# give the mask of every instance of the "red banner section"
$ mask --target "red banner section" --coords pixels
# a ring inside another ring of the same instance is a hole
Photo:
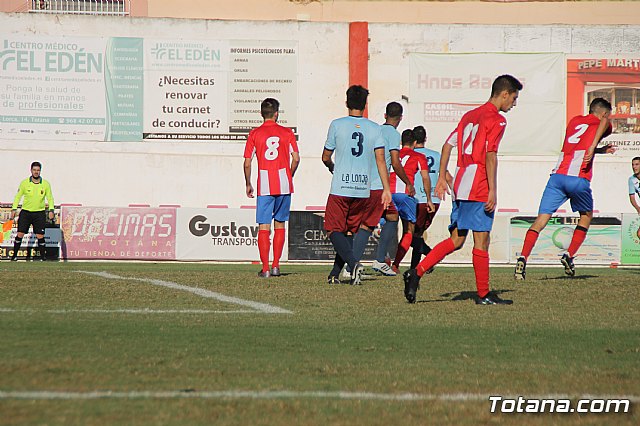
[[[148,260],[175,260],[176,208],[116,208],[94,207],[63,207],[61,225],[63,236],[61,257],[65,259],[125,259]]]

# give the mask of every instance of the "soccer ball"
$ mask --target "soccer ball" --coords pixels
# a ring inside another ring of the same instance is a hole
[[[573,229],[569,227],[561,227],[555,231],[552,235],[552,241],[554,245],[558,248],[562,250],[567,250],[571,242],[573,234]]]

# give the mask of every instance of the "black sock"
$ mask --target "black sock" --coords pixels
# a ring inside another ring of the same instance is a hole
[[[426,242],[422,239],[421,238],[422,243],[421,244],[421,252],[424,256],[428,255],[432,248],[426,244]]]
[[[13,258],[17,257],[22,241],[23,238],[21,237],[16,237],[14,242],[14,246],[12,258]]]
[[[411,265],[411,269],[415,269],[419,263],[421,259],[421,251],[423,240],[419,235],[413,235],[411,246],[412,248]]]
[[[44,238],[39,238],[38,241],[37,246],[38,244],[39,254],[41,259],[45,259],[46,257],[46,247],[45,238],[43,237]]]
[[[353,254],[353,237],[351,236],[349,237],[343,233],[339,232],[332,232],[329,238],[333,245],[337,253],[349,266],[352,271],[357,262]]]
[[[333,267],[329,275],[330,276],[339,277],[339,275],[341,271],[344,266],[345,262],[340,256],[339,254],[336,254],[334,261]]]

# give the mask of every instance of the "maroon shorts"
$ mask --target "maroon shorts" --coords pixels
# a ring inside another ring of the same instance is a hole
[[[325,211],[324,227],[326,231],[345,232],[349,232],[356,233],[359,228],[366,210],[368,198],[357,198],[341,196],[329,194]]]
[[[416,233],[421,233],[428,229],[432,222],[439,208],[440,204],[434,204],[435,209],[430,214],[427,210],[427,203],[419,203],[417,209],[417,218],[415,228]]]
[[[383,190],[371,190],[364,215],[362,220],[362,224],[372,229],[377,226],[382,216],[388,214],[398,214],[397,210],[392,201],[385,211],[382,201],[382,196]]]

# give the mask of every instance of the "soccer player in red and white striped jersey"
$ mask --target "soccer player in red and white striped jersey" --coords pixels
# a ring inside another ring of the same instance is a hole
[[[261,104],[261,114],[264,120],[263,124],[249,133],[244,152],[244,171],[247,197],[254,198],[254,189],[251,183],[251,163],[253,156],[257,158],[258,167],[256,219],[259,225],[258,244],[262,268],[258,275],[261,277],[280,276],[280,270],[279,261],[283,251],[285,239],[285,223],[289,218],[291,198],[293,191],[293,177],[298,166],[300,159],[297,143],[292,130],[277,124],[279,109],[279,102],[272,98],[267,98]],[[270,234],[272,220],[274,221],[273,260],[271,269],[269,268]]]
[[[526,273],[526,262],[538,238],[539,234],[545,227],[552,216],[563,203],[569,200],[573,211],[578,211],[580,216],[567,251],[560,260],[565,269],[565,273],[570,276],[576,274],[573,259],[578,249],[584,241],[593,216],[593,200],[590,182],[592,177],[594,153],[615,153],[615,147],[609,145],[599,148],[597,146],[601,139],[609,135],[612,130],[609,118],[612,107],[608,101],[602,98],[596,98],[591,102],[588,115],[574,117],[568,123],[562,149],[556,166],[552,172],[542,196],[537,218],[526,233],[521,254],[516,263],[514,278],[518,280],[524,280]]]
[[[415,269],[410,269],[403,275],[405,284],[405,297],[409,303],[415,303],[417,290],[422,276],[446,256],[463,246],[469,231],[473,232],[474,247],[473,252],[473,262],[476,278],[477,296],[476,303],[481,305],[512,304],[512,300],[503,300],[489,289],[489,238],[497,201],[497,150],[505,130],[506,120],[500,113],[509,111],[516,103],[522,84],[511,75],[502,75],[493,81],[490,100],[479,107],[466,113],[461,119],[453,136],[443,145],[441,157],[439,177],[436,186],[436,194],[441,200],[448,191],[446,179],[447,167],[452,150],[456,145],[458,152],[457,170],[454,180],[454,192],[455,198],[450,227],[451,237],[437,244]]]

